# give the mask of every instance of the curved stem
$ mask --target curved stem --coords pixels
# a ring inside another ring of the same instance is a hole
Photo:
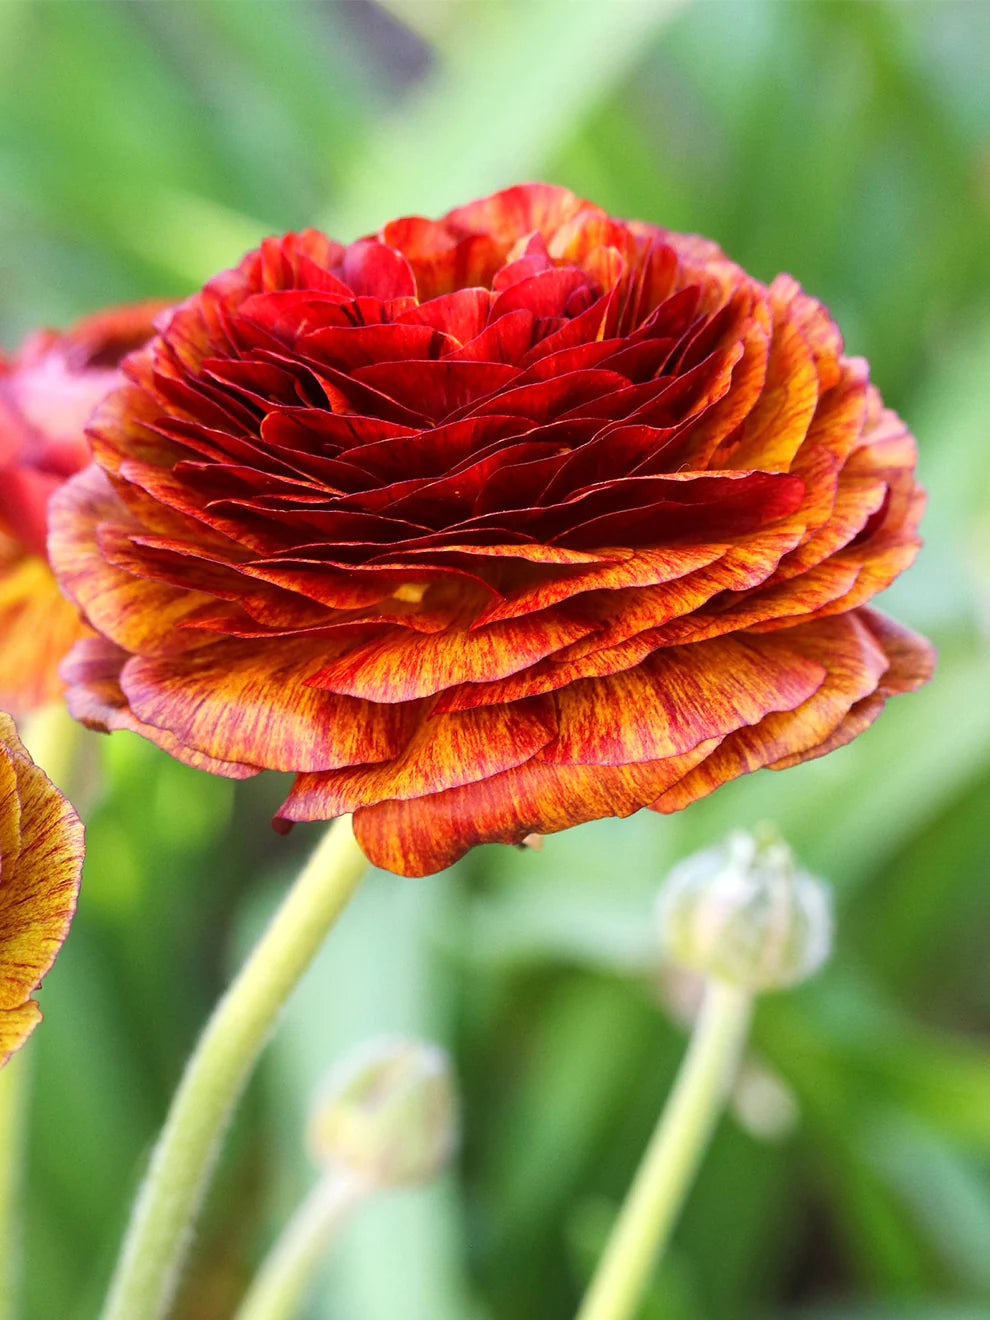
[[[368,864],[355,841],[349,816],[333,822],[233,983],[215,1009],[185,1069],[134,1207],[104,1312],[104,1320],[157,1320],[165,1314],[175,1289],[189,1233],[226,1125],[280,1010],[352,894]]]
[[[0,1070],[0,1320],[12,1320],[17,1315],[21,1273],[21,1226],[20,1201],[24,1170],[24,1146],[27,1093],[30,1081],[30,1056],[20,1050]]]
[[[290,1320],[297,1314],[329,1245],[351,1210],[370,1190],[368,1184],[343,1172],[335,1172],[328,1175],[315,1185],[297,1210],[268,1254],[235,1316],[235,1320]]]
[[[576,1320],[631,1320],[642,1297],[651,1273],[659,1261],[712,1134],[734,1078],[748,1030],[752,997],[750,992],[724,982],[711,980],[678,1078],[635,1177]]]

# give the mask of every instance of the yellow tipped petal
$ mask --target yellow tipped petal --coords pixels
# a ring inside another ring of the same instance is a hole
[[[0,1011],[0,1068],[9,1059],[10,1055],[20,1048],[41,1019],[41,1011],[34,999],[29,999],[17,1007]]]
[[[83,827],[73,808],[29,757],[9,716],[0,712],[0,1065],[25,1039],[40,1018],[40,1011],[30,996],[52,964],[65,937],[75,908],[83,857]]]

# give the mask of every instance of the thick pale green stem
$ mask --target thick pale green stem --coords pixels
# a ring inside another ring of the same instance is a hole
[[[158,1320],[166,1313],[175,1289],[187,1241],[226,1125],[280,1010],[352,894],[368,865],[354,838],[349,816],[332,824],[210,1020],[187,1065],[135,1204],[103,1316],[105,1320]]]
[[[329,1174],[316,1184],[288,1223],[266,1258],[236,1314],[235,1320],[292,1320],[303,1304],[328,1247],[351,1210],[371,1189],[366,1182],[342,1171]]]
[[[680,1073],[642,1161],[576,1320],[632,1320],[652,1273],[663,1252],[710,1139],[736,1073],[751,1017],[751,993],[726,982],[709,981],[702,1008]]]
[[[30,1057],[21,1052],[12,1057],[0,1070],[0,1320],[13,1320],[18,1313],[21,1269],[21,1218],[19,1207],[24,1165],[24,1146],[26,1101],[30,1069]]]

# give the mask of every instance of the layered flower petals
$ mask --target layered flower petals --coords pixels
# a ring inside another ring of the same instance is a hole
[[[50,548],[63,586],[101,637],[81,644],[64,669],[71,709],[96,726],[136,728],[183,759],[232,776],[272,767],[298,772],[280,822],[354,813],[358,837],[374,861],[412,875],[438,868],[480,841],[506,841],[648,806],[671,811],[739,773],[814,757],[864,728],[888,696],[922,682],[932,663],[927,645],[862,608],[915,555],[922,496],[914,481],[914,441],[870,385],[865,362],[847,358],[828,312],[786,275],[764,287],[705,240],[615,218],[561,188],[528,184],[454,210],[441,219],[403,218],[346,247],[312,231],[268,240],[162,321],[156,338],[128,359],[125,382],[98,408],[90,432],[95,462],[54,499]]]
[[[827,670],[819,661],[780,639],[744,636],[699,643],[697,647],[660,648],[636,666],[613,676],[574,682],[557,695],[558,735],[544,755],[559,764],[620,765],[680,756],[706,740],[758,722],[773,711],[790,711],[812,696],[825,680]]]
[[[307,686],[306,675],[318,662],[312,642],[281,638],[278,646],[262,648],[243,640],[219,642],[179,656],[159,657],[131,656],[121,668],[119,683],[130,710],[142,722],[169,730],[182,743],[210,757],[281,770],[319,770],[390,759],[400,753],[415,723],[416,709],[403,703],[376,704]]]
[[[717,744],[713,738],[680,757],[620,766],[559,765],[533,758],[522,766],[478,782],[409,801],[387,800],[354,813],[354,830],[360,846],[377,865],[404,875],[427,875],[448,866],[474,846],[486,842],[520,843],[531,834],[550,833],[605,816],[626,817],[646,806]]]
[[[209,756],[181,742],[174,733],[143,722],[131,711],[121,686],[121,672],[129,657],[127,652],[100,636],[86,636],[76,644],[62,666],[68,708],[71,715],[86,726],[102,731],[125,730],[140,734],[185,764],[230,778],[246,778],[257,774],[260,767]]]
[[[73,809],[30,758],[19,739],[11,717],[0,713],[0,1066],[23,1043],[40,1018],[40,1010],[31,995],[52,965],[68,929],[76,904],[83,854],[83,828]]]
[[[124,354],[144,343],[153,331],[153,318],[162,304],[142,303],[105,311],[83,319],[63,333],[39,331],[30,336],[9,360],[0,357],[0,706],[23,714],[61,695],[58,665],[84,629],[77,610],[62,597],[48,568],[46,552],[47,506],[53,493],[90,459],[84,426],[98,401],[122,380],[117,366]]]
[[[421,798],[493,776],[528,761],[555,739],[556,725],[551,701],[535,699],[422,718],[402,755],[376,766],[362,766],[325,774],[299,775],[283,809],[283,820],[324,819],[363,808],[385,799]]]
[[[817,656],[827,673],[824,682],[807,700],[791,710],[772,713],[750,727],[730,733],[707,758],[650,805],[664,814],[680,809],[733,778],[763,767],[782,769],[823,754],[850,741],[878,715],[887,696],[917,688],[930,677],[932,666],[931,649],[924,640],[906,629],[883,626],[890,622],[870,611],[855,611],[793,629],[799,644],[809,658]]]

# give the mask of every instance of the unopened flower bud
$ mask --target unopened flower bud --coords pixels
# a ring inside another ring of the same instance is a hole
[[[427,1182],[436,1175],[453,1152],[457,1141],[457,1107],[448,1056],[440,1048],[414,1039],[387,1037],[368,1042],[351,1052],[331,1071],[321,1097],[310,1112],[309,1146],[316,1162],[345,1170],[375,1187],[400,1186]]]
[[[829,895],[823,883],[798,867],[789,846],[766,830],[756,836],[736,831],[723,844],[691,856],[673,869],[661,890],[657,906],[660,934],[665,955],[675,964],[758,991],[787,987],[806,979],[822,965],[830,952],[832,925]]]

